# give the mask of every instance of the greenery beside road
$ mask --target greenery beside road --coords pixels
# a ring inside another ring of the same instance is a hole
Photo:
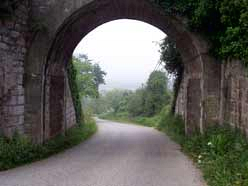
[[[133,124],[145,126],[150,127],[156,127],[158,123],[159,119],[160,121],[160,117],[161,116],[157,115],[153,117],[146,117],[142,116],[134,117],[129,117],[127,113],[119,113],[115,114],[111,113],[105,113],[107,114],[103,114],[99,115],[99,118],[108,120],[120,122]]]
[[[185,127],[182,118],[174,114],[175,108],[175,102],[178,89],[180,85],[180,80],[183,69],[180,57],[175,49],[176,45],[166,38],[161,45],[161,58],[168,72],[176,77],[174,88],[174,98],[171,99],[172,92],[168,89],[164,89],[167,91],[156,91],[161,90],[158,85],[162,85],[157,80],[158,78],[154,81],[149,81],[139,89],[133,92],[132,91],[114,90],[104,94],[100,97],[100,101],[96,101],[98,108],[96,111],[102,113],[98,116],[102,118],[127,123],[132,123],[156,128],[170,136],[175,141],[181,145],[182,150],[192,158],[197,166],[202,170],[205,179],[209,186],[248,186],[248,142],[246,136],[240,131],[228,125],[214,125],[206,129],[204,134],[196,133],[189,136],[185,136]],[[157,98],[160,98],[166,96],[167,101],[159,100],[160,106],[157,110],[151,107],[146,108],[145,105],[146,101],[149,101],[146,91],[148,91],[147,87],[150,82],[156,82],[155,95],[159,92],[162,94]],[[148,109],[156,110],[155,112],[147,112]],[[163,82],[167,85],[168,82]]]
[[[204,135],[200,134],[194,134],[191,136],[186,136],[184,130],[184,123],[180,117],[171,115],[170,113],[164,113],[159,124],[158,129],[166,133],[174,140],[181,145],[183,151],[187,153],[195,161],[197,165],[202,171],[205,179],[209,186],[248,186],[248,143],[246,137],[242,132],[237,129],[235,129],[228,125],[220,126],[215,125],[206,129]]]
[[[42,145],[33,144],[29,138],[17,134],[11,139],[0,137],[0,171],[5,170],[36,161],[46,158],[52,155],[63,151],[80,143],[84,141],[90,137],[96,132],[97,128],[95,121],[91,119],[87,121],[82,125],[78,125],[70,129],[64,134],[62,134],[48,141]]]
[[[83,115],[83,111],[82,111],[84,106],[82,103],[82,99],[89,97],[96,98],[99,96],[99,87],[100,85],[105,83],[104,77],[106,74],[100,67],[98,64],[93,64],[91,60],[86,56],[88,55],[81,55],[77,57],[73,56],[69,64],[68,62],[67,70],[70,88],[76,114],[76,118],[78,123],[82,121],[84,116]]]
[[[175,103],[180,85],[183,72],[184,69],[181,58],[176,48],[176,44],[167,37],[161,44],[161,61],[164,65],[167,72],[175,77],[174,89],[172,92],[168,87],[168,82],[167,75],[163,70],[150,75],[149,80],[136,91],[122,90],[114,90],[103,93],[97,100],[88,100],[87,105],[91,109],[102,118],[127,123],[132,123],[156,128],[170,136],[175,141],[181,145],[183,151],[189,155],[194,160],[196,165],[202,170],[205,179],[209,186],[248,186],[248,142],[245,135],[242,132],[227,125],[220,126],[214,125],[206,129],[204,134],[195,133],[190,136],[186,136],[184,123],[182,119],[174,114],[175,108]],[[156,109],[152,103],[156,102],[158,106]],[[166,78],[160,78],[164,76]]]
[[[170,136],[175,141],[180,144],[183,151],[194,160],[198,168],[202,170],[204,178],[209,186],[248,186],[248,143],[245,135],[238,130],[228,125],[220,126],[215,125],[210,127],[206,130],[204,135],[197,133],[190,136],[185,136],[184,123],[180,116],[175,116],[169,112],[168,108],[164,108],[159,115],[150,118],[148,117],[144,117],[128,118],[127,115],[122,114],[120,118],[118,114],[114,116],[110,114],[100,116],[103,118],[123,122],[133,123],[141,125],[154,127]]]
[[[143,117],[150,117],[154,116],[160,112],[164,105],[169,105],[171,101],[172,93],[168,86],[168,79],[165,71],[160,71],[158,70],[151,73],[149,78],[147,82],[138,89],[134,91],[128,90],[120,90],[116,89],[106,92],[102,93],[99,98],[95,99],[88,99],[86,104],[88,109],[92,109],[94,114],[99,114],[105,113],[114,115],[119,114],[119,115],[123,114],[133,118],[138,116]]]
[[[74,146],[84,141],[93,135],[97,131],[97,127],[95,121],[92,117],[92,112],[86,108],[84,108],[84,105],[81,100],[85,97],[92,97],[96,98],[99,94],[98,89],[99,89],[99,85],[104,83],[104,77],[106,73],[102,71],[98,64],[93,64],[91,60],[89,60],[87,56],[83,55],[78,57],[73,57],[67,68],[69,81],[70,86],[75,109],[76,113],[77,122],[78,124],[74,127],[66,131],[65,130],[65,134],[61,134],[52,139],[49,140],[43,144],[34,144],[29,138],[24,136],[17,133],[11,138],[0,137],[0,171],[5,170],[29,163],[43,159]]]

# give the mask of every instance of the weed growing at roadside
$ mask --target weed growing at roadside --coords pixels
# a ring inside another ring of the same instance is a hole
[[[246,137],[239,131],[234,129],[228,125],[220,126],[217,125],[207,128],[204,135],[196,134],[187,137],[184,133],[184,127],[183,122],[179,117],[175,117],[167,113],[160,121],[159,129],[167,133],[168,135],[182,146],[182,150],[188,154],[197,163],[198,167],[202,170],[204,177],[207,182],[209,186],[248,186],[248,143]]]
[[[33,144],[30,139],[27,138],[16,133],[12,139],[5,138],[0,136],[0,170],[6,170],[12,168],[48,157],[71,147],[78,144],[87,139],[96,132],[97,128],[94,120],[91,120],[86,122],[86,123],[82,125],[78,125],[75,127],[68,130],[65,135],[60,135],[42,145]]]

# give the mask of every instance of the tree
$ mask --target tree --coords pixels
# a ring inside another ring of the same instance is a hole
[[[78,57],[73,57],[72,62],[74,64],[75,68],[77,71],[77,82],[79,90],[81,97],[98,97],[99,95],[99,85],[105,83],[104,78],[104,77],[106,74],[100,67],[98,64],[92,64],[92,61],[88,59],[89,58],[85,55],[81,55]]]
[[[176,44],[171,38],[167,37],[162,41],[162,42],[160,45],[160,59],[162,63],[163,61],[165,69],[168,73],[175,76],[176,77],[181,75],[184,69],[184,65],[183,65],[181,56],[177,48]]]
[[[126,112],[127,110],[127,106],[128,98],[130,94],[130,91],[126,90],[123,90],[115,89],[106,93],[105,98],[107,101],[109,105],[109,108],[112,109],[115,114],[119,112]]]
[[[100,114],[105,112],[111,113],[114,115],[118,116],[119,114],[127,116],[128,115],[132,117],[141,116],[153,116],[161,111],[164,106],[170,103],[170,92],[167,87],[168,81],[167,77],[165,72],[161,71],[155,71],[151,73],[146,85],[142,85],[142,88],[137,89],[135,92],[126,90],[115,89],[101,94],[99,98],[95,101],[91,101],[93,109],[95,113]]]
[[[94,80],[95,84],[97,90],[99,90],[99,85],[104,84],[105,84],[104,76],[106,75],[106,72],[105,72],[100,68],[99,64],[95,64],[94,63],[92,72],[94,76]],[[99,91],[98,94],[99,96]]]
[[[134,93],[130,94],[128,101],[128,106],[127,108],[129,115],[135,117],[135,116],[139,116],[144,114],[145,97],[145,89],[143,88],[139,88],[141,89],[137,89]]]
[[[168,73],[172,75],[175,79],[173,87],[174,96],[173,98],[171,111],[172,111],[173,114],[175,111],[176,102],[182,79],[183,77],[184,67],[181,56],[178,50],[177,51],[176,43],[168,37],[166,37],[160,45],[160,52],[161,54],[160,59],[163,64],[164,62],[164,66]]]
[[[167,104],[170,103],[170,96],[168,92],[167,83],[168,85],[168,80],[166,76],[165,72],[159,71],[155,71],[150,74],[150,75],[147,83],[145,95],[145,104],[144,106],[145,110],[145,114],[148,116],[152,116],[156,114],[161,111],[162,107]]]

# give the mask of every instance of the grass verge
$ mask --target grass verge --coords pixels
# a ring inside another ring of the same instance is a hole
[[[194,134],[191,136],[186,136],[184,130],[184,125],[182,119],[178,116],[174,116],[164,109],[157,119],[145,119],[129,118],[124,116],[120,118],[116,115],[107,115],[101,118],[124,122],[133,122],[142,125],[155,127],[169,136],[175,141],[181,145],[182,151],[189,155],[194,161],[198,167],[202,170],[204,178],[209,186],[248,186],[248,144],[247,137],[242,132],[227,125],[220,126],[216,125],[210,127],[206,130],[204,135]]]
[[[68,130],[65,135],[60,135],[42,145],[38,145],[34,144],[26,137],[16,134],[12,139],[8,139],[0,136],[0,171],[6,170],[12,168],[29,163],[43,159],[76,145],[86,140],[96,132],[97,128],[96,124],[94,120],[88,120],[85,124],[77,126]]]
[[[160,116],[158,115],[157,115],[153,117],[145,117],[141,116],[135,117],[129,117],[127,113],[118,113],[114,114],[112,113],[109,113],[105,114],[99,115],[99,118],[114,121],[128,123],[133,124],[145,126],[150,127],[156,127],[160,120]]]
[[[215,125],[210,127],[206,130],[204,135],[197,134],[187,137],[184,133],[184,127],[183,122],[180,117],[168,114],[163,116],[159,124],[159,129],[168,134],[170,137],[181,145],[183,151],[187,153],[196,163],[198,167],[202,170],[204,178],[209,186],[248,186],[248,143],[245,135],[240,132],[240,131],[233,128],[228,125],[220,126]]]

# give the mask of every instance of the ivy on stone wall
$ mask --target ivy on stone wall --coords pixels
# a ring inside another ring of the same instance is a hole
[[[176,15],[183,16],[188,18],[188,25],[190,29],[197,32],[201,32],[212,44],[212,51],[215,56],[221,60],[225,60],[229,58],[238,59],[242,60],[247,66],[248,64],[248,1],[246,0],[153,0],[153,2],[157,3],[160,7],[164,8],[165,12],[171,15]]]
[[[79,90],[77,83],[77,71],[72,62],[70,61],[67,68],[69,82],[71,93],[76,114],[76,119],[78,124],[82,123],[83,119],[83,115],[81,101],[80,97]]]

